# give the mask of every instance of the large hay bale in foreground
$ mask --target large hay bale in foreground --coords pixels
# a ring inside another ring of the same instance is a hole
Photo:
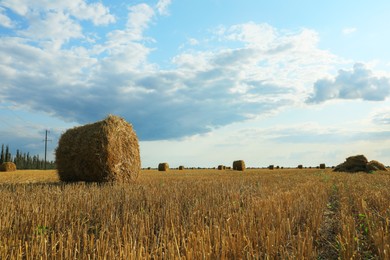
[[[61,181],[70,182],[80,181],[93,182],[110,182],[114,181],[123,182],[128,182],[133,181],[139,176],[141,162],[140,157],[138,139],[131,125],[121,118],[110,114],[106,119],[95,123],[73,128],[66,131],[60,138],[58,147],[56,150],[56,162],[59,176]]]
[[[12,162],[5,162],[0,165],[0,171],[9,172],[16,171],[17,169],[16,164]]]
[[[234,161],[233,164],[233,170],[244,171],[246,169],[245,164],[246,163],[242,160],[236,160],[238,161]]]
[[[169,170],[169,166],[168,163],[160,163],[158,166],[158,171],[168,171]]]
[[[352,156],[348,157],[344,163],[342,163],[335,167],[334,171],[339,172],[367,172],[379,170],[387,171],[386,167],[381,163],[377,161],[373,160],[369,162],[368,162],[367,158],[363,155],[355,155],[357,156]]]

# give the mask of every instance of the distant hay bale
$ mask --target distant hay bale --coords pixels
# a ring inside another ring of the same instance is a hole
[[[245,164],[246,163],[242,160],[236,160],[238,161],[234,161],[233,164],[233,170],[244,171],[246,169]]]
[[[180,170],[184,170],[184,166],[179,166],[178,169]]]
[[[130,182],[135,180],[139,176],[141,162],[140,157],[138,139],[131,125],[121,118],[110,114],[108,117],[101,121],[67,130],[61,137],[56,152],[56,162],[59,176],[61,181],[70,182],[80,181],[91,182]]]
[[[373,160],[372,160],[368,162],[367,158],[363,155],[357,155],[355,156],[351,156],[347,158],[345,162],[338,165],[334,168],[334,171],[339,172],[365,172],[378,171],[376,170],[383,171],[387,171],[386,167],[381,163],[377,161]]]
[[[354,155],[356,156],[351,156],[347,158],[346,158],[345,162],[344,162],[340,164],[335,167],[334,171],[339,172],[367,172],[367,166],[368,162],[367,158],[363,155]]]
[[[218,170],[222,170],[226,168],[225,167],[224,165],[218,165]]]
[[[303,169],[303,165],[298,165],[297,169],[298,168],[299,169]]]
[[[9,172],[15,171],[17,170],[16,165],[15,163],[11,162],[5,162],[1,164],[0,167],[0,171]]]
[[[326,167],[327,166],[323,163],[322,162],[319,166],[320,169],[325,169]]]
[[[274,165],[270,165],[269,164],[268,169],[273,170],[274,169]]]
[[[158,167],[158,171],[168,171],[169,169],[169,164],[165,162],[166,163],[159,163]]]

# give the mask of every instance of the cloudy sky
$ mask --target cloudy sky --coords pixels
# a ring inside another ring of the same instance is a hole
[[[140,141],[142,165],[154,167],[160,162],[167,161],[173,168],[179,165],[208,167],[220,164],[230,165],[233,160],[244,159],[248,166],[267,166],[271,164],[285,166],[329,164],[336,165],[349,155],[362,154],[390,165],[390,64],[389,1],[322,1],[300,0],[295,1],[231,0],[134,0],[130,1],[116,0],[0,0],[0,142],[25,152],[44,154],[44,130],[50,130],[49,156],[54,159],[53,153],[62,132],[72,127],[100,120],[110,114],[120,115],[133,124]]]

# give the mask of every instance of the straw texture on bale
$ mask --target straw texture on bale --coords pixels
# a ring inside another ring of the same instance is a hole
[[[160,163],[158,166],[158,171],[168,171],[169,170],[169,166],[168,163]]]
[[[9,172],[16,171],[17,167],[16,169],[16,164],[12,162],[5,162],[1,164],[0,167],[0,171]]]
[[[245,164],[246,163],[242,160],[236,160],[238,161],[234,161],[233,164],[233,170],[244,171],[246,169]]]
[[[366,164],[368,165],[366,166],[368,171],[374,171],[376,170],[387,171],[386,167],[381,163],[375,160],[372,160]]]
[[[61,181],[70,182],[78,181],[93,182],[122,182],[124,183],[133,181],[139,176],[141,162],[140,157],[138,139],[131,125],[121,118],[117,116],[110,115],[101,121],[67,130],[61,137],[56,152],[56,162],[59,176]]]

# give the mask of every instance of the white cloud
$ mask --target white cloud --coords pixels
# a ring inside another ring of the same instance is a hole
[[[18,35],[28,39],[28,40],[35,41],[42,47],[58,50],[66,43],[73,39],[80,39],[91,40],[83,35],[83,29],[81,25],[81,20],[89,20],[95,25],[104,25],[115,22],[115,17],[111,15],[108,8],[101,3],[88,3],[84,0],[77,0],[71,1],[61,0],[57,1],[45,0],[27,1],[29,0],[4,0],[0,5],[5,7],[19,15],[24,17],[27,23],[22,29],[15,31]]]
[[[29,7],[26,0],[3,0],[0,4],[12,10],[16,13],[23,16],[27,14],[29,10]]]
[[[389,125],[390,127],[390,107],[386,107],[388,108],[383,108],[376,110],[372,116],[372,121],[377,124],[382,125]]]
[[[169,5],[171,4],[172,0],[159,0],[156,5],[157,11],[158,9],[159,14],[164,15],[169,15],[168,8]]]
[[[390,96],[390,78],[384,77],[376,77],[370,70],[366,68],[364,64],[356,63],[352,70],[339,70],[338,75],[333,79],[322,79],[315,82],[314,87],[314,93],[308,98],[307,102],[312,103],[318,103],[333,99],[360,99],[374,101],[382,101]]]
[[[152,49],[145,44],[145,31],[149,26],[156,14],[149,5],[139,4],[130,8],[126,27],[115,30],[102,37],[99,43],[92,46],[80,46],[73,42],[72,48],[51,51],[45,46],[41,47],[31,46],[27,40],[18,38],[2,38],[0,46],[0,72],[5,88],[0,89],[0,95],[8,101],[25,104],[35,110],[44,112],[65,120],[83,123],[102,118],[108,113],[120,114],[133,123],[141,140],[168,139],[206,133],[216,128],[266,115],[287,107],[300,103],[304,100],[306,88],[316,80],[327,74],[329,69],[340,62],[334,55],[317,47],[318,35],[312,30],[303,30],[296,32],[283,32],[267,24],[247,24],[237,25],[220,30],[219,39],[212,43],[221,46],[212,51],[184,51],[172,58],[174,68],[163,70],[148,61],[148,57]],[[80,25],[63,12],[56,17],[52,11],[29,27],[24,33],[27,38],[35,38],[40,45],[52,39],[59,45],[78,37],[83,37]],[[48,28],[49,39],[40,31],[44,28]],[[227,47],[233,40],[235,47]]]
[[[96,25],[102,25],[111,23],[115,21],[115,17],[110,13],[108,8],[101,3],[88,3],[84,0],[74,0],[70,1],[64,0],[59,0],[55,1],[49,0],[37,0],[33,1],[27,0],[4,0],[1,4],[8,8],[12,10],[16,13],[23,16],[28,16],[33,13],[52,12],[65,13],[78,19],[85,20],[90,20]]]
[[[343,34],[345,35],[349,35],[355,33],[357,30],[357,28],[353,27],[347,27],[349,28],[344,28],[342,31]]]
[[[87,4],[86,2],[82,1],[76,2],[78,1],[66,1],[69,2],[79,3],[76,5],[72,6],[70,10],[73,15],[79,19],[86,20],[90,20],[96,25],[106,25],[112,23],[116,21],[115,17],[111,14],[110,13],[109,9],[106,7],[101,3],[95,3]]]
[[[15,26],[11,19],[5,14],[5,9],[1,7],[0,8],[0,26],[2,26],[8,28],[13,28]]]
[[[275,28],[267,24],[245,23],[247,24],[241,24],[232,26],[224,31],[224,34],[227,39],[232,40],[244,42],[250,46],[254,46],[261,49],[269,49],[272,44],[277,36]]]
[[[20,32],[20,36],[21,35],[38,42],[48,48],[56,49],[60,49],[62,45],[68,41],[73,38],[83,38],[82,27],[76,22],[70,18],[67,14],[60,12],[48,12],[43,19],[39,16],[34,18],[34,22],[30,23],[29,28],[25,30]]]
[[[127,29],[133,33],[134,35],[139,36],[136,38],[141,38],[142,35],[144,30],[147,29],[151,20],[155,15],[154,11],[149,5],[145,4],[139,4],[129,8],[130,13],[129,13],[127,25]]]

